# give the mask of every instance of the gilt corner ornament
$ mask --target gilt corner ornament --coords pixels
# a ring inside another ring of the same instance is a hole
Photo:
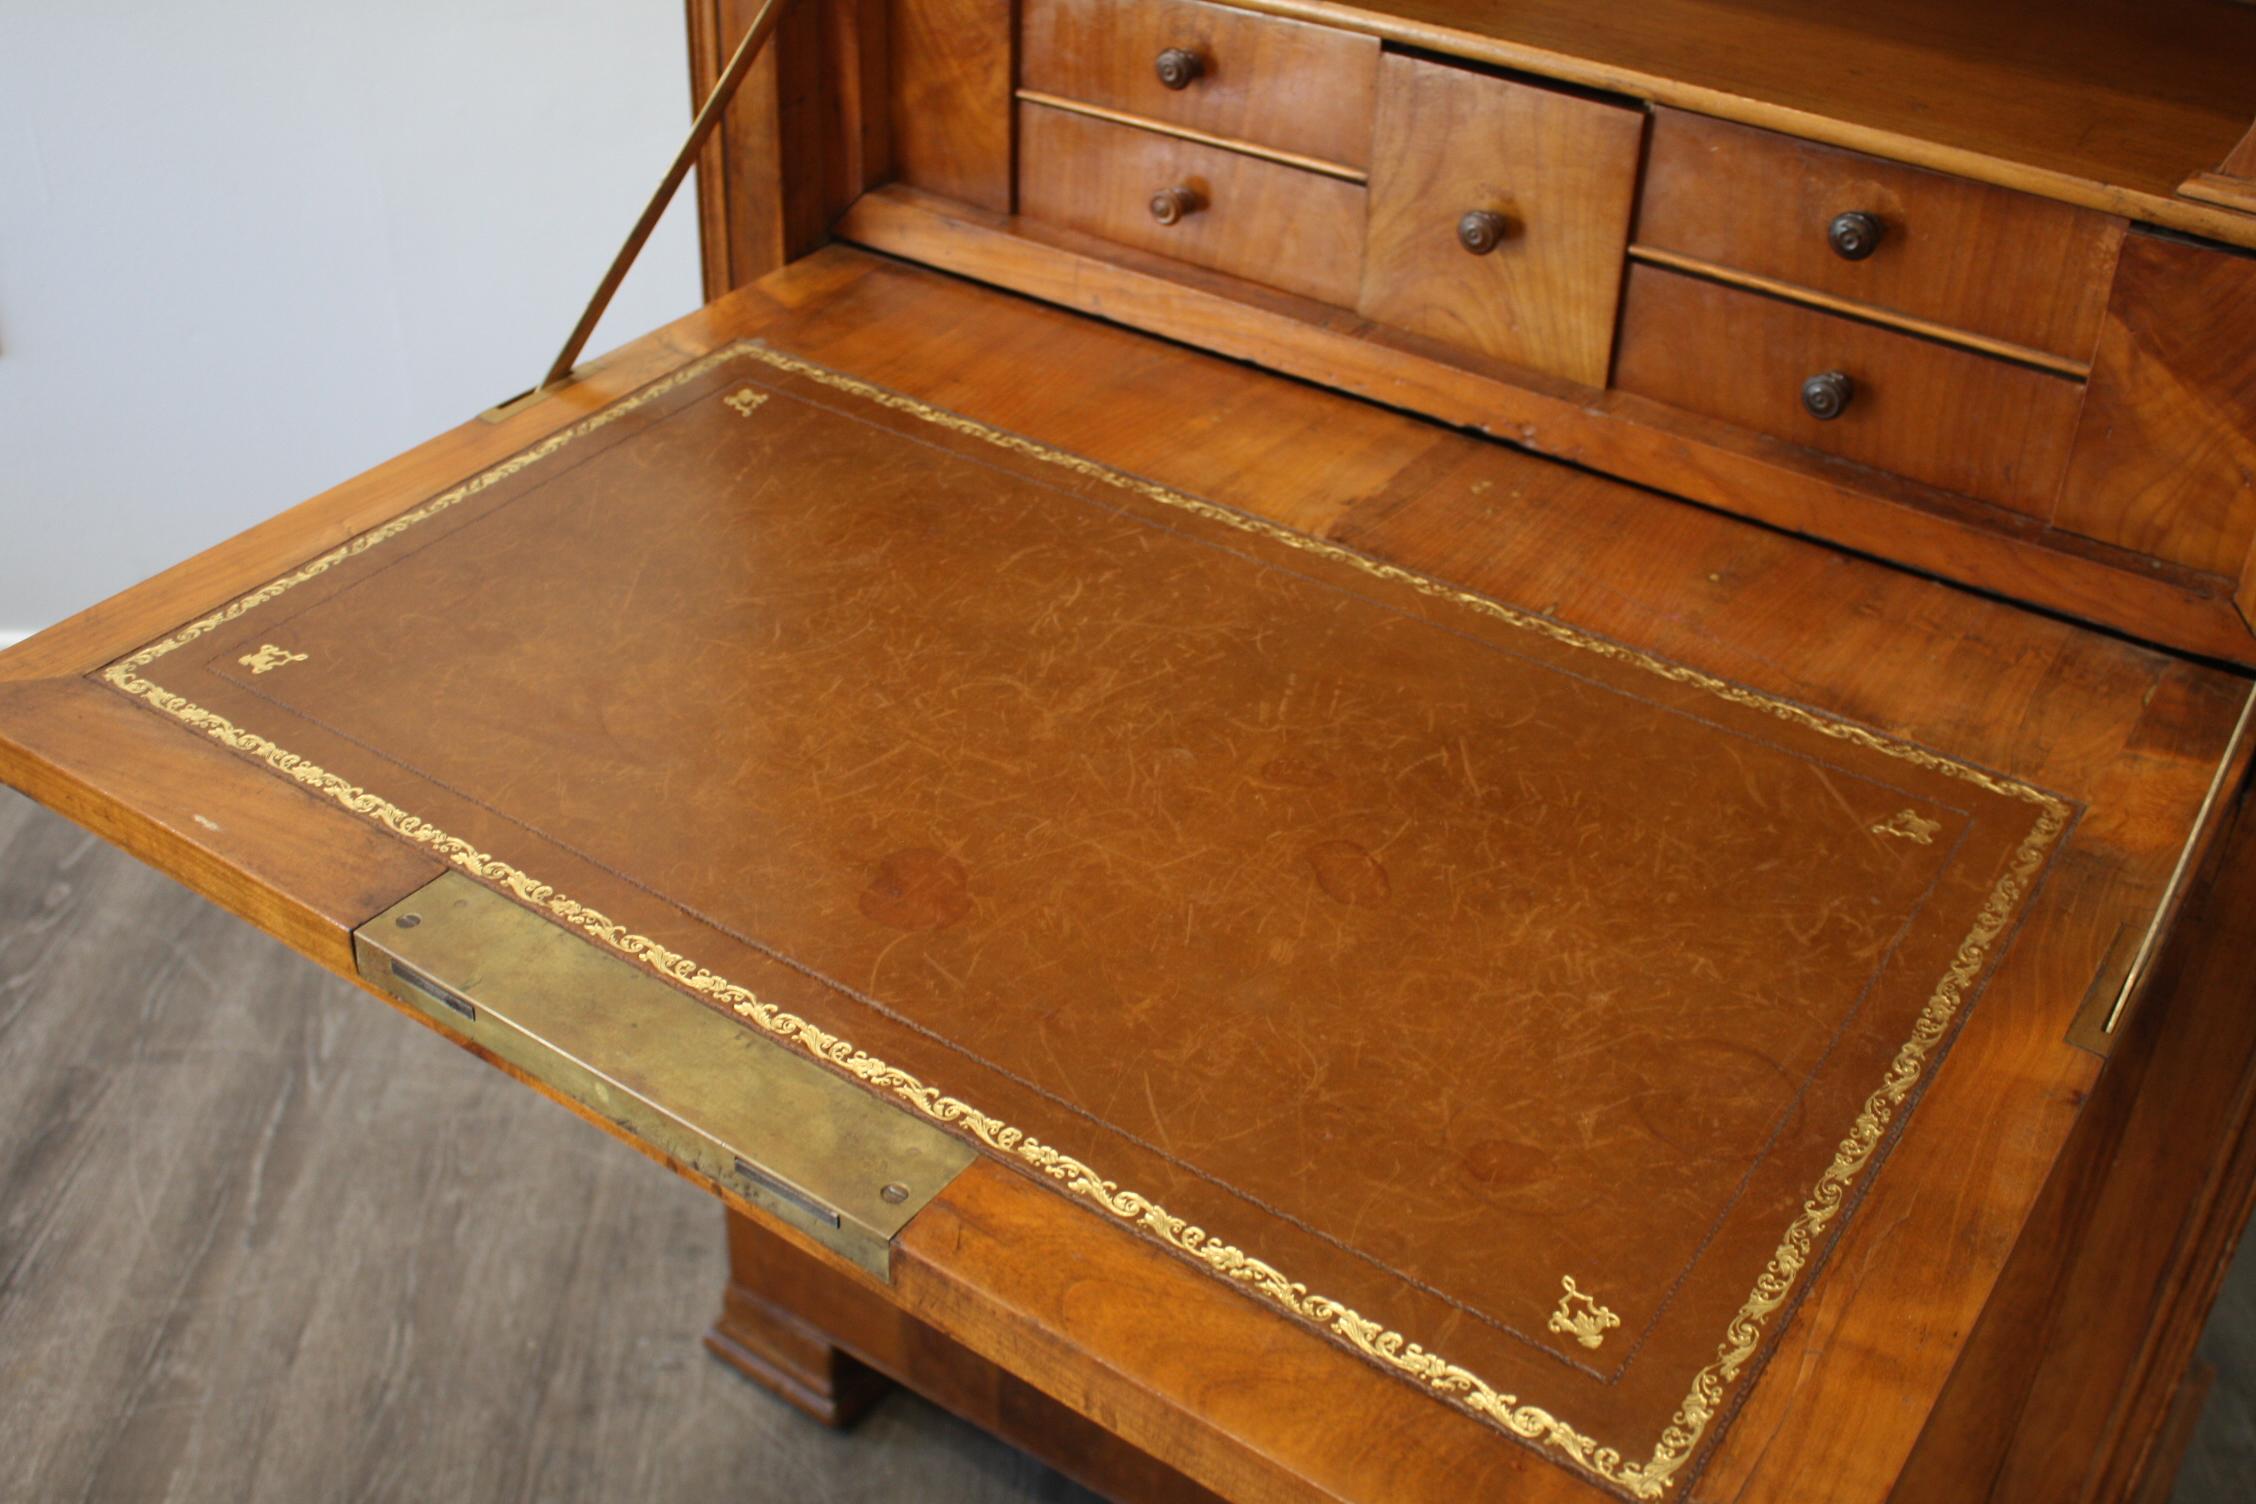
[[[1931,845],[1941,828],[1941,822],[1922,817],[1909,809],[1904,809],[1888,819],[1869,826],[1871,834],[1901,837],[1921,845]]]
[[[1594,1350],[1604,1342],[1604,1333],[1620,1325],[1619,1317],[1588,1294],[1580,1290],[1572,1277],[1563,1277],[1564,1292],[1548,1323],[1550,1331],[1572,1336],[1585,1348]]]
[[[238,662],[249,669],[253,675],[262,675],[292,663],[307,661],[309,654],[294,653],[272,644],[265,644],[255,651],[239,658]]]

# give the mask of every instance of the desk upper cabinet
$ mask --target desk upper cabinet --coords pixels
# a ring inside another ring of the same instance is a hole
[[[1621,477],[2191,651],[2256,662],[2247,425],[2251,328],[2243,294],[2256,223],[2185,164],[2228,160],[2256,117],[2249,14],[2208,0],[2062,18],[2021,0],[1971,21],[1937,0],[1852,14],[1756,16],[1718,2],[1589,13],[1559,0],[1496,17],[1458,6],[1354,9],[1117,0],[893,0],[890,12],[982,59],[977,95],[894,94],[897,132],[944,136],[931,111],[1011,124],[1017,153],[987,152],[988,192],[969,199],[910,160],[833,205],[841,235],[1565,456]],[[895,48],[891,76],[917,78],[927,65]],[[2201,286],[2162,309],[2159,281]]]
[[[900,1379],[1124,1500],[2118,1501],[2162,1480],[2199,1388],[2181,1382],[2224,1261],[2256,1195],[2251,535],[2256,535],[2256,213],[2235,204],[2256,97],[2256,8],[2202,0],[2100,5],[1583,0],[791,0],[699,178],[710,304],[0,657],[0,773],[637,1145],[727,1202],[732,1271],[714,1350],[794,1403],[836,1422]],[[694,0],[693,61],[709,82],[753,7]]]

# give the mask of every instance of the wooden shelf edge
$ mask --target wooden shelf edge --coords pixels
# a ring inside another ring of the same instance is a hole
[[[2187,652],[2256,665],[2256,644],[2223,579],[2159,565],[2004,512],[1617,392],[1601,392],[1463,357],[1449,358],[1416,337],[1379,329],[1339,310],[982,210],[901,185],[863,194],[835,228],[848,241],[1489,435],[1665,493]]]

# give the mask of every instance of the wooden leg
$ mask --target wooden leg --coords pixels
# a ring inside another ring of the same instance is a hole
[[[829,1334],[791,1308],[789,1283],[804,1258],[742,1217],[729,1211],[727,1221],[730,1274],[720,1314],[704,1338],[705,1347],[727,1364],[827,1426],[849,1427],[893,1386],[892,1381],[835,1345]]]
[[[731,1275],[720,1318],[705,1339],[708,1348],[739,1371],[829,1425],[847,1425],[896,1383],[1028,1453],[1060,1473],[1122,1504],[1221,1504],[1217,1497],[1065,1405],[899,1309],[880,1293],[824,1264],[732,1211],[726,1213]]]

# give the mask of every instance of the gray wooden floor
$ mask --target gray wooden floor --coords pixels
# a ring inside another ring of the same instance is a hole
[[[637,1501],[1079,1500],[1086,1494],[915,1398],[896,1394],[849,1436],[825,1432],[736,1378],[697,1346],[723,1280],[719,1211],[707,1198],[264,938],[12,793],[0,789],[0,1500],[568,1500]],[[2256,1258],[2243,1254],[2204,1347],[2221,1378],[2175,1499],[2181,1504],[2246,1500],[2256,1471]]]

